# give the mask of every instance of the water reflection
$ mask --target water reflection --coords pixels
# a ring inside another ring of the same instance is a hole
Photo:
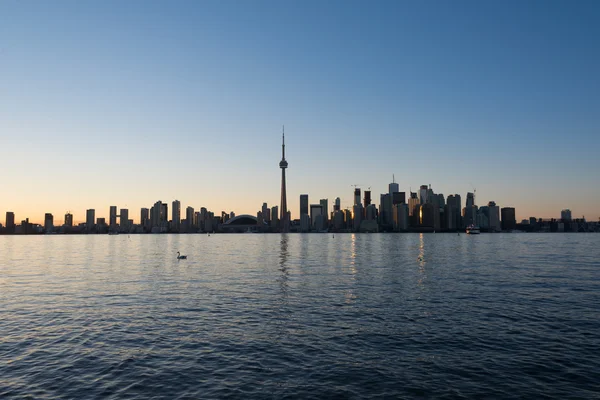
[[[281,294],[287,297],[288,293],[288,289],[289,273],[287,264],[289,256],[288,245],[289,238],[287,234],[283,234],[282,233],[280,243],[279,268],[280,274],[278,279],[280,286]]]
[[[419,239],[419,254],[417,258],[419,266],[419,272],[418,285],[422,288],[427,277],[425,267],[426,263],[425,254],[425,241],[424,234],[420,232]]]

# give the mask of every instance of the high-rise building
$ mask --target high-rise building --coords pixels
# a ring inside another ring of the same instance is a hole
[[[516,229],[516,225],[515,208],[511,207],[505,207],[501,209],[501,222],[502,230],[512,230]],[[533,218],[533,223],[535,223],[535,218]]]
[[[427,203],[428,186],[426,185],[421,185],[420,188],[420,204],[424,204]]]
[[[572,214],[570,209],[565,209],[561,211],[561,220],[566,221],[571,221],[572,219]]]
[[[128,209],[126,209],[122,208],[121,210],[120,208],[120,214],[119,218],[120,222],[120,230],[123,232],[129,232],[130,228],[129,224],[129,220]]]
[[[388,193],[390,194],[390,197],[393,197],[393,193],[399,192],[399,187],[398,183],[395,182],[395,177],[393,177],[393,182],[389,184],[388,190],[389,189]]]
[[[65,218],[64,225],[68,227],[72,227],[73,225],[73,214],[72,214],[68,212],[65,214]]]
[[[328,199],[320,199],[320,204],[322,208],[322,214],[324,218],[324,222],[327,223],[329,219],[328,213],[329,215],[328,203]]]
[[[270,221],[270,210],[267,203],[265,201],[262,206],[262,216],[265,222],[269,223]]]
[[[300,216],[304,215],[304,214],[308,215],[309,213],[309,199],[308,194],[301,194],[300,197]]]
[[[323,215],[323,208],[322,204],[311,204],[310,207],[310,213],[311,225],[314,229],[316,222],[317,218],[319,215]]]
[[[288,167],[288,163],[285,159],[285,138],[284,131],[283,129],[282,138],[282,159],[279,164],[282,172],[281,189],[281,207],[280,212],[281,228],[281,232],[289,232],[289,222],[287,219],[288,214],[287,209],[286,181],[286,176],[285,171]]]
[[[363,208],[366,210],[368,206],[372,203],[371,192],[370,190],[366,190],[364,191],[363,204]]]
[[[48,232],[52,232],[54,228],[53,218],[53,214],[49,213],[46,213],[44,219],[44,231],[48,233]]]
[[[8,233],[14,233],[16,225],[15,224],[15,217],[14,212],[6,212],[6,215],[5,226]]]
[[[150,210],[147,208],[141,208],[140,213],[140,224],[142,228],[146,228],[146,229],[150,227]]]
[[[393,227],[394,231],[407,231],[409,228],[409,213],[408,204],[403,203],[393,205]]]
[[[419,204],[420,206],[420,201],[415,192],[410,192],[410,197],[408,202],[409,210],[409,216],[411,216],[412,217],[415,213],[416,208]]]
[[[168,215],[168,204],[166,203],[161,203],[160,206],[160,220],[161,226],[167,226],[169,220]]]
[[[181,220],[181,205],[180,201],[176,200],[175,199],[172,203],[172,224],[173,230],[177,232],[180,230]]]
[[[195,217],[195,211],[193,207],[189,206],[186,209],[186,218],[188,226],[188,228],[191,228],[196,226]]]
[[[406,203],[406,196],[405,192],[393,192],[392,195],[392,205],[396,205],[404,203]]]
[[[336,197],[334,204],[334,212],[341,211],[341,199],[338,197]]]
[[[86,210],[86,227],[88,231],[90,231],[94,228],[95,224],[95,209],[90,209]]]
[[[361,189],[356,187],[355,186],[354,195],[354,205],[360,205],[361,203]]]
[[[276,228],[278,227],[280,223],[278,215],[279,215],[279,207],[277,206],[272,206],[271,209],[271,228],[275,229]]]
[[[488,228],[490,232],[500,232],[502,229],[500,218],[500,209],[493,200],[488,203],[488,218],[489,228]]]
[[[111,228],[114,228],[117,224],[117,207],[115,206],[110,206],[109,213],[109,224]]]

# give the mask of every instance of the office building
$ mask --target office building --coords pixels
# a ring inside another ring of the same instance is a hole
[[[354,205],[360,205],[361,203],[361,189],[355,187],[354,194]]]
[[[422,185],[421,184],[419,194],[420,192],[420,204],[424,204],[427,203],[427,199],[428,187],[427,185]]]
[[[109,224],[111,228],[114,228],[117,224],[117,207],[115,206],[110,206],[109,213]]]
[[[188,229],[190,229],[196,226],[195,215],[195,211],[193,207],[189,206],[186,209],[186,217]]]
[[[94,228],[95,224],[95,209],[90,209],[86,210],[86,228],[88,232],[92,230]]]
[[[561,211],[561,220],[564,221],[571,221],[572,219],[572,214],[570,209],[565,209]]]
[[[147,208],[141,208],[140,213],[140,225],[145,229],[151,228],[150,223],[150,210]]]
[[[310,207],[310,213],[311,227],[314,229],[316,225],[317,218],[319,215],[323,215],[323,208],[322,204],[311,204]]]
[[[413,192],[410,192],[410,197],[408,202],[409,210],[409,216],[411,216],[415,215],[415,211],[417,206],[421,204],[420,203],[418,196],[417,198],[417,193]]]
[[[515,208],[511,207],[505,207],[501,209],[501,222],[502,230],[508,231],[516,229],[516,223]],[[535,218],[531,218],[531,225],[535,225],[537,221]]]
[[[176,200],[175,199],[172,203],[172,228],[175,232],[179,232],[181,224],[181,205],[180,201]]]
[[[301,194],[300,197],[300,216],[304,215],[304,214],[308,215],[309,213],[309,199],[308,194]]]
[[[265,201],[262,206],[262,216],[265,222],[268,223],[270,222],[270,208],[269,208],[267,203]]]
[[[390,195],[392,195],[392,205],[396,205],[404,203],[406,203],[406,197],[405,192],[394,192]]]
[[[393,229],[397,232],[408,231],[409,227],[409,211],[408,204],[403,203],[393,205]]]
[[[334,204],[334,212],[341,211],[341,199],[338,197],[336,197]]]
[[[66,213],[65,216],[64,225],[68,227],[72,227],[73,225],[73,215],[70,213]]]
[[[389,189],[388,194],[389,192],[390,197],[393,197],[393,193],[399,192],[399,187],[398,183],[395,182],[395,178],[393,175],[393,182],[389,184],[388,189]]]
[[[365,211],[372,202],[371,196],[371,192],[370,190],[366,190],[364,191],[363,204],[363,208]]]
[[[120,225],[120,231],[123,232],[129,232],[130,228],[129,224],[129,220],[128,209],[123,209],[123,207],[120,211],[120,217],[119,215]]]
[[[324,218],[324,223],[327,224],[329,220],[329,218],[328,199],[320,199],[320,204],[322,208],[322,214]]]
[[[50,213],[46,213],[44,219],[44,231],[47,233],[52,232],[54,227],[53,216],[54,215]]]
[[[8,233],[14,233],[16,225],[15,224],[15,217],[14,212],[6,212],[5,226],[7,234]]]
[[[494,201],[490,201],[487,206],[488,210],[488,216],[489,228],[488,228],[490,232],[500,232],[502,229],[500,217],[500,209]]]

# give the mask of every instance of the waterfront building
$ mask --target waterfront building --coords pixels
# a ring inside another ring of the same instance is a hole
[[[392,197],[393,199],[393,193],[399,192],[399,184],[395,182],[395,178],[393,175],[393,182],[388,185],[388,192],[391,198]]]
[[[329,214],[328,203],[328,199],[320,199],[320,204],[322,207],[322,214],[324,218],[324,222],[326,226],[329,220],[328,212]]]
[[[262,216],[264,220],[266,223],[270,223],[270,207],[269,209],[267,202],[263,203],[261,211],[262,211]]]
[[[333,221],[333,225],[335,230],[338,231],[344,228],[344,213],[340,210],[336,210],[334,213]]]
[[[427,228],[434,229],[434,223],[435,225],[434,216],[434,206],[430,203],[420,204],[418,219],[419,217],[419,228]]]
[[[404,231],[408,231],[409,227],[409,209],[407,203],[401,203],[393,206],[393,228],[395,232]]]
[[[413,216],[416,209],[416,206],[420,205],[420,202],[417,196],[417,192],[410,192],[410,197],[408,202],[409,210],[409,216]]]
[[[334,212],[341,211],[341,199],[338,197],[336,197],[334,204]],[[308,200],[307,201],[308,203]]]
[[[95,225],[95,209],[90,209],[86,210],[86,228],[89,233],[94,227]]]
[[[192,230],[192,228],[196,226],[195,215],[195,211],[193,207],[189,206],[186,209],[187,231]]]
[[[371,205],[372,200],[371,197],[371,192],[370,190],[366,190],[364,191],[363,204],[363,209],[367,210],[366,209]]]
[[[115,206],[110,206],[109,211],[109,225],[111,228],[115,228],[117,224],[117,207]]]
[[[44,230],[47,234],[48,233],[52,232],[54,228],[53,216],[54,215],[50,213],[46,213],[44,219]]]
[[[279,164],[282,172],[281,189],[281,207],[280,212],[281,228],[281,232],[288,232],[289,230],[288,212],[287,207],[286,184],[286,176],[285,171],[288,167],[288,163],[285,159],[285,135],[283,129],[282,138],[282,159]]]
[[[386,193],[380,195],[380,200],[379,215],[380,223],[384,225],[393,225],[392,204],[392,197],[390,194]]]
[[[278,206],[275,206],[271,207],[271,228],[273,229],[277,229],[279,226],[280,228],[280,221],[278,216],[279,214],[279,208]]]
[[[502,230],[508,231],[516,229],[516,223],[515,208],[511,207],[502,207],[501,210],[501,222]],[[533,226],[537,225],[537,219],[531,216],[530,221],[531,225]]]
[[[304,215],[304,214],[308,215],[309,213],[309,198],[308,194],[301,194],[300,197],[300,216]]]
[[[64,225],[68,227],[72,227],[73,225],[73,215],[70,213],[68,211],[65,215]]]
[[[570,209],[565,209],[561,211],[561,220],[566,221],[571,221],[572,219],[572,214]]]
[[[5,226],[7,233],[14,233],[16,225],[15,224],[15,216],[14,212],[13,212],[7,211],[9,212],[6,212]]]
[[[301,213],[300,226],[300,231],[305,233],[310,231],[311,223],[311,221],[308,213],[302,214]]]
[[[140,213],[140,225],[145,229],[151,229],[149,215],[150,217],[150,212],[148,208],[141,208]]]
[[[172,203],[172,227],[173,231],[178,232],[179,232],[181,223],[181,205],[180,201],[176,200],[175,199]]]
[[[502,229],[500,218],[500,209],[493,200],[488,203],[488,207],[489,232],[500,232]]]
[[[128,209],[123,209],[123,207],[120,211],[120,218],[119,216],[120,224],[120,231],[123,232],[129,232],[130,228],[129,224],[129,220]]]
[[[355,186],[354,195],[354,205],[360,205],[361,203],[361,189],[356,187]]]
[[[427,185],[422,185],[421,184],[419,194],[420,192],[420,204],[425,204],[427,203],[427,199],[428,187]]]
[[[314,229],[316,225],[316,221],[318,216],[323,214],[323,208],[322,204],[311,204],[310,207],[310,212],[311,228],[313,228]]]
[[[372,221],[376,220],[377,216],[377,209],[375,205],[374,204],[370,204],[366,209],[365,212],[365,216],[367,221]]]

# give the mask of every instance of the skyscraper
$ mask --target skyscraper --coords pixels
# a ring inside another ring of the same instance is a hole
[[[8,233],[14,233],[15,229],[15,217],[14,212],[6,212],[6,216],[5,225],[6,228]]]
[[[324,216],[324,220],[326,223],[329,219],[328,199],[320,199],[320,204],[322,207],[322,215]]]
[[[354,195],[354,205],[361,205],[361,189],[356,187],[355,186]]]
[[[129,225],[129,220],[128,209],[121,208],[120,213],[120,218],[119,216],[120,222],[120,230],[123,232],[128,232],[130,228]]]
[[[283,127],[282,138],[282,159],[279,164],[282,171],[281,192],[281,205],[280,214],[281,232],[287,232],[289,228],[289,221],[287,221],[287,214],[288,216],[287,208],[286,185],[286,180],[285,171],[288,166],[288,163],[285,159],[285,138],[284,129]]]
[[[501,209],[501,225],[503,230],[511,230],[516,229],[516,227],[515,208],[511,207],[505,207]]]
[[[180,227],[181,219],[181,206],[180,201],[176,200],[175,199],[172,203],[172,222],[173,228],[175,231],[179,231]]]
[[[73,214],[72,214],[69,212],[68,211],[65,215],[65,219],[64,224],[65,226],[72,227],[73,225]]]
[[[341,209],[341,200],[338,196],[335,200],[334,205],[334,211],[340,211]]]
[[[421,185],[420,188],[420,204],[424,204],[427,203],[428,186],[426,185]]]
[[[393,193],[399,192],[399,187],[398,183],[395,182],[395,177],[393,174],[393,182],[389,184],[389,191],[390,197],[393,197]]]
[[[300,197],[300,218],[302,218],[302,215],[306,214],[307,216],[309,213],[309,199],[308,194],[301,194]]]
[[[47,232],[52,232],[54,227],[53,218],[53,214],[49,213],[46,213],[44,219],[44,231]]]
[[[86,210],[86,227],[88,231],[90,231],[94,228],[95,224],[95,209],[90,209]]]
[[[117,207],[115,206],[110,206],[109,215],[109,223],[110,227],[115,227],[117,223]]]
[[[150,214],[150,210],[147,208],[141,208],[140,215],[140,225],[144,228],[150,228],[149,223]]]

